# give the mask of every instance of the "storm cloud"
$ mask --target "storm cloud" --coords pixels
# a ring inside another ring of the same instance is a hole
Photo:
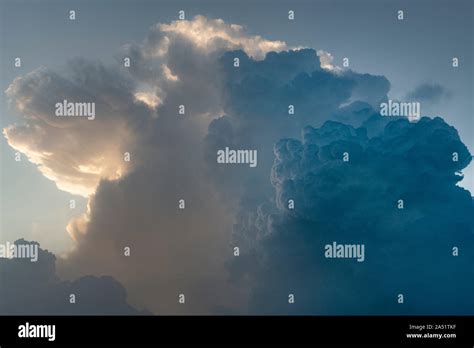
[[[451,256],[451,247],[472,241],[472,200],[468,192],[456,186],[471,157],[455,131],[441,119],[424,118],[414,125],[403,119],[382,118],[375,107],[386,99],[391,85],[385,77],[364,74],[334,66],[329,53],[306,48],[293,48],[281,41],[272,41],[247,33],[244,27],[198,16],[193,19],[154,25],[145,41],[124,46],[114,67],[78,59],[70,63],[62,74],[42,67],[13,81],[6,93],[23,121],[3,129],[9,145],[23,153],[62,190],[89,197],[87,212],[71,220],[67,228],[75,243],[74,249],[56,262],[61,279],[83,279],[69,284],[111,287],[124,298],[119,282],[127,289],[128,300],[135,308],[146,308],[156,314],[262,313],[361,313],[424,312],[436,297],[422,299],[418,275],[434,286],[441,280],[422,268],[435,263],[445,284],[457,283],[465,274],[469,250],[462,251],[457,259]],[[334,240],[360,241],[367,245],[367,261],[360,265],[330,262],[323,258],[322,243]],[[258,150],[258,167],[218,166],[215,153],[226,146]],[[52,106],[62,100],[96,102],[97,119],[55,118]],[[417,298],[407,309],[390,305],[399,291]],[[287,293],[294,291],[298,298],[295,306],[288,308]],[[447,301],[433,309],[449,312],[456,303]],[[437,287],[437,297],[453,293],[447,285]],[[402,211],[396,210],[396,202],[402,196],[407,207]],[[53,290],[62,289],[64,280],[54,279]],[[461,290],[464,297],[473,285],[466,281]],[[129,308],[120,303],[115,310],[128,314]],[[288,199],[295,199],[295,210],[287,210]],[[186,304],[178,304],[178,294],[186,295]],[[350,162],[340,160],[344,152],[350,153]],[[234,257],[234,246],[240,246],[242,255]],[[130,67],[123,66],[123,58],[130,58]],[[459,154],[458,162],[452,162],[453,151]]]

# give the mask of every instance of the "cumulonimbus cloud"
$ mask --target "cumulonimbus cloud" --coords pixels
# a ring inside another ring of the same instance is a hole
[[[317,177],[330,188],[332,173],[341,174],[332,156],[345,144],[350,144],[354,160],[368,152],[367,147],[380,155],[398,139],[410,141],[410,134],[427,130],[426,149],[446,150],[448,144],[460,142],[438,121],[422,121],[417,129],[382,117],[373,107],[386,98],[391,85],[385,77],[358,73],[333,67],[329,53],[310,49],[292,49],[285,43],[247,34],[244,27],[198,16],[194,19],[154,25],[143,43],[126,45],[120,53],[119,65],[112,67],[80,60],[72,63],[65,75],[42,68],[13,81],[6,92],[24,122],[3,129],[10,146],[22,152],[64,191],[89,196],[88,211],[69,222],[68,231],[76,242],[74,250],[58,262],[58,270],[62,277],[73,278],[89,274],[112,275],[127,288],[131,303],[160,314],[245,312],[250,293],[251,310],[257,308],[266,289],[284,280],[270,278],[258,258],[272,253],[265,244],[268,236],[276,236],[275,253],[282,255],[302,252],[298,265],[312,267],[311,248],[302,247],[310,228],[325,229],[328,225],[317,225],[315,217],[330,206],[331,199],[346,199],[352,191],[327,192],[311,179]],[[259,160],[257,168],[219,167],[214,159],[217,149],[230,146],[258,149]],[[94,120],[55,117],[53,105],[63,100],[96,102],[97,114]],[[293,216],[282,211],[283,199],[300,194],[304,202]],[[439,183],[451,185],[454,179],[451,172],[462,168],[450,168],[445,177],[436,177]],[[360,166],[360,173],[373,182],[375,168]],[[294,272],[294,282],[302,286],[310,275]],[[242,257],[231,263],[233,246],[242,248]],[[315,128],[305,133],[305,145],[296,140],[306,125]],[[315,145],[321,148],[319,161],[310,156]],[[176,302],[179,293],[187,295],[186,307]],[[453,142],[432,142],[437,137],[447,135]],[[270,266],[279,269],[281,264],[269,255]],[[367,200],[355,212],[372,209]],[[262,279],[251,284],[240,281],[244,279]],[[381,181],[381,185],[389,185],[394,177]],[[123,66],[123,58],[130,59],[130,67]],[[124,160],[124,152],[130,153],[130,162]],[[435,170],[437,163],[430,161],[430,170]],[[130,247],[130,256],[123,255],[126,247]],[[239,68],[234,66],[234,58],[239,58]],[[294,113],[289,115],[289,105],[294,106]],[[180,210],[180,200],[184,200],[185,208]],[[465,204],[460,193],[458,204]],[[348,222],[343,218],[336,217],[343,224]]]

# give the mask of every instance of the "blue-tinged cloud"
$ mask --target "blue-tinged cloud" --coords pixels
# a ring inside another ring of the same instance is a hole
[[[276,124],[274,128],[282,133],[291,131],[308,124],[320,126],[324,120],[334,117],[339,108],[354,101],[366,102],[373,107],[378,107],[378,102],[386,99],[389,88],[389,84],[385,77],[366,74],[359,74],[350,70],[339,72],[321,68],[320,59],[314,49],[302,49],[297,51],[279,52],[270,52],[260,61],[250,58],[242,51],[227,52],[221,58],[220,65],[225,77],[224,102],[226,112],[234,118],[245,124],[249,123],[258,126],[259,122],[271,120]],[[234,67],[233,62],[236,57],[240,59],[238,68]],[[289,114],[288,109],[289,104],[294,106],[294,114]]]
[[[225,52],[219,60],[218,70],[222,75],[222,108],[225,116],[212,120],[206,139],[207,157],[211,174],[220,184],[223,191],[234,195],[248,187],[252,191],[252,195],[245,195],[245,200],[260,201],[271,196],[271,187],[268,179],[272,163],[272,147],[281,137],[297,137],[302,127],[308,125],[319,126],[328,119],[346,122],[357,127],[372,116],[379,116],[372,105],[386,99],[390,84],[385,77],[333,69],[322,68],[321,59],[313,49],[301,49],[290,51],[268,52],[262,60],[254,59],[241,50]],[[251,170],[244,168],[225,168],[216,164],[215,152],[226,146],[256,149],[259,155],[258,168]],[[377,117],[373,125],[369,127],[371,132],[378,132],[387,120]],[[235,68],[234,63],[235,58],[239,58],[239,66]],[[261,197],[256,198],[257,192],[261,192]]]
[[[275,207],[265,214],[260,209],[254,216],[252,229],[258,237],[246,255],[231,266],[236,278],[250,277],[253,286],[250,311],[260,313],[328,314],[464,314],[473,312],[474,271],[471,266],[474,254],[470,246],[474,241],[472,214],[474,207],[469,192],[455,185],[461,179],[457,173],[469,164],[471,156],[455,130],[439,118],[422,118],[417,124],[410,123],[406,120],[398,120],[388,123],[380,136],[368,138],[365,128],[356,128],[336,122],[327,122],[320,128],[305,127],[301,140],[282,139],[275,146],[275,160],[272,170],[272,180],[276,193]],[[365,245],[365,262],[357,262],[353,259],[331,259],[324,256],[324,246],[333,242]],[[293,305],[288,304],[288,293],[295,294],[296,301]],[[398,294],[404,294],[404,304],[397,304]],[[289,199],[294,200],[294,209],[287,208]],[[403,199],[404,209],[398,209],[398,199]],[[453,256],[453,247],[459,248],[459,256]],[[452,160],[454,151],[458,154],[458,162]],[[349,161],[343,161],[344,152],[349,154]],[[242,230],[248,235],[249,228]]]

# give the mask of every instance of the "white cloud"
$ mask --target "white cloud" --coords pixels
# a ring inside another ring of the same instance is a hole
[[[59,189],[86,197],[94,192],[101,179],[115,180],[123,176],[128,171],[128,165],[123,159],[123,152],[132,149],[135,135],[127,118],[132,102],[123,99],[118,103],[120,96],[109,90],[109,86],[95,86],[103,80],[94,66],[84,66],[85,71],[91,69],[90,73],[96,77],[81,86],[42,67],[22,77],[16,78],[8,88],[6,94],[12,105],[23,115],[22,122],[8,126],[3,129],[3,134],[12,148],[26,155],[29,160],[34,163],[45,177],[55,182]],[[71,101],[78,100],[96,102],[97,117],[93,120],[76,117],[55,117],[55,104],[65,99]],[[100,88],[100,95],[94,96],[91,92],[96,88]],[[117,81],[110,80],[111,85]]]
[[[328,52],[324,50],[319,50],[318,49],[317,54],[320,59],[321,64],[321,68],[324,69],[335,72],[340,72],[343,70],[339,67],[332,64],[334,59],[331,53]]]
[[[225,50],[242,49],[250,56],[256,59],[263,59],[266,53],[272,51],[277,52],[288,49],[287,44],[282,41],[273,41],[265,39],[258,35],[254,36],[248,34],[243,26],[225,23],[222,19],[208,19],[202,16],[196,16],[192,21],[180,20],[174,21],[169,24],[158,24],[152,29],[164,35],[163,41],[157,46],[159,55],[163,55],[166,50],[169,43],[178,36],[191,41],[200,49],[209,53],[218,50]]]

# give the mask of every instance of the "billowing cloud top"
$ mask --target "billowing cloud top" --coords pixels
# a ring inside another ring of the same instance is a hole
[[[158,36],[163,35],[164,38],[157,50],[151,51],[160,54],[167,54],[167,49],[166,45],[176,40],[176,36],[181,36],[181,38],[190,41],[197,47],[207,53],[212,52],[226,50],[242,49],[250,56],[256,59],[263,59],[268,52],[278,52],[288,48],[285,42],[279,41],[272,41],[264,39],[260,36],[251,36],[247,34],[242,26],[235,24],[227,24],[221,19],[208,19],[202,16],[197,16],[191,21],[175,21],[170,24],[158,24],[151,30]]]
[[[168,83],[178,82],[180,75],[183,82],[180,90],[191,89],[191,94],[198,88],[199,76],[194,77],[192,72],[186,70],[187,60],[193,61],[194,57],[181,57],[180,62],[174,59],[187,44],[189,49],[198,50],[203,58],[230,49],[244,49],[250,55],[261,59],[268,51],[280,51],[287,48],[285,42],[265,40],[259,36],[248,36],[242,26],[224,23],[221,19],[210,20],[198,15],[193,21],[176,21],[169,24],[158,24],[153,27],[147,40],[140,46],[131,46],[127,49],[132,57],[132,75],[126,75],[122,70],[80,60],[69,63],[70,74],[64,76],[45,68],[40,68],[22,77],[16,78],[5,92],[24,119],[26,124],[12,125],[4,129],[4,134],[12,147],[26,154],[33,163],[37,164],[44,175],[55,182],[60,189],[85,196],[92,194],[101,179],[117,180],[129,170],[127,163],[123,160],[124,152],[133,152],[137,141],[134,126],[138,118],[149,117],[151,113],[143,109],[143,104],[153,109],[162,103],[160,94],[165,90],[170,93]],[[55,117],[55,104],[64,100],[71,102],[95,102],[97,118],[93,121]],[[211,59],[196,64],[208,63],[207,69],[200,75],[212,76],[210,70]],[[151,83],[143,89],[143,77]],[[213,94],[208,90],[202,99]],[[140,56],[135,60],[134,53]],[[186,100],[182,100],[180,104],[185,104]]]
[[[474,242],[472,218],[473,202],[470,192],[455,185],[462,178],[457,174],[470,163],[472,157],[454,129],[446,124],[441,118],[423,118],[414,125],[404,118],[388,123],[379,136],[368,137],[365,128],[357,128],[329,120],[319,128],[305,127],[301,140],[283,138],[274,146],[275,158],[271,177],[276,193],[274,207],[262,206],[245,214],[247,221],[236,231],[240,240],[253,236],[253,243],[247,242],[247,254],[232,265],[234,277],[250,276],[254,291],[250,306],[253,313],[298,314],[464,314],[473,312],[474,273],[470,265],[474,256],[472,249],[464,247]],[[365,245],[365,261],[361,263],[325,258],[325,246],[334,242]],[[299,299],[290,307],[283,299],[291,292]],[[397,303],[397,294],[403,294],[408,301],[403,307]],[[452,153],[458,153],[459,161],[452,162]],[[453,257],[454,248],[462,250],[462,254]]]

